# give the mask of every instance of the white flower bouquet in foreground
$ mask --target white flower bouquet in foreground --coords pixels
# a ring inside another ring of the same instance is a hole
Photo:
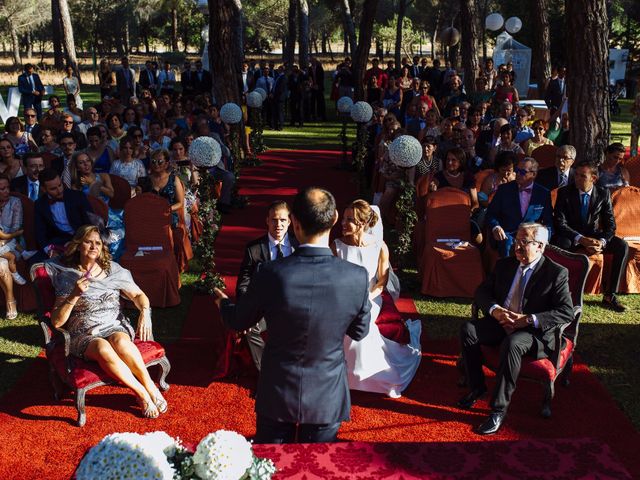
[[[258,458],[254,455],[251,445],[243,436],[231,431],[220,430],[206,436],[200,443],[193,454],[178,440],[172,438],[164,432],[155,432],[142,435],[134,433],[116,433],[108,435],[89,451],[82,460],[76,472],[76,480],[102,479],[106,480],[135,479],[141,478],[163,480],[269,480],[276,471],[275,466],[271,460]]]

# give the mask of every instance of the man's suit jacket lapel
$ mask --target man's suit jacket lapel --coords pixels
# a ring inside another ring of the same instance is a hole
[[[261,261],[266,262],[270,261],[271,259],[269,245],[269,240],[268,235],[265,235],[260,242]]]
[[[524,310],[526,304],[531,292],[541,277],[540,272],[542,266],[545,261],[545,257],[543,255],[534,268],[533,272],[530,274],[529,279],[525,287],[523,298],[522,309]]]
[[[497,298],[500,302],[501,307],[505,303],[518,268],[520,264],[515,257],[509,257],[513,260],[505,267],[505,277],[500,286],[501,289],[500,294]]]
[[[591,192],[588,212],[587,219],[587,225],[591,225],[596,206],[600,200],[596,186],[594,185]]]

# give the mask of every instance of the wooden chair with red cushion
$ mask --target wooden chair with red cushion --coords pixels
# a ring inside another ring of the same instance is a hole
[[[125,208],[126,204],[131,198],[131,187],[127,180],[117,175],[109,174],[114,190],[114,195],[111,199],[109,203],[111,208],[115,210],[121,210]]]
[[[46,355],[49,365],[49,375],[54,391],[55,400],[60,400],[64,392],[66,386],[73,392],[77,411],[77,425],[81,427],[86,424],[85,399],[86,393],[93,388],[116,383],[114,379],[106,374],[97,363],[70,355],[70,334],[63,328],[54,328],[49,317],[55,301],[55,292],[50,278],[43,263],[39,263],[32,266],[30,273],[30,277],[33,281],[38,301],[38,317],[44,334]],[[137,339],[133,341],[141,353],[144,363],[147,368],[158,364],[161,369],[158,381],[161,390],[165,391],[169,389],[166,379],[171,367],[162,345],[154,341],[141,341]]]
[[[417,222],[414,228],[414,232],[413,236],[414,242],[414,252],[416,256],[418,266],[421,262],[421,259],[425,243],[425,212],[426,200],[429,194],[429,186],[434,175],[428,174],[419,178],[415,185],[416,195],[416,200],[415,209],[417,218]]]
[[[573,354],[576,348],[579,327],[582,311],[584,289],[588,268],[588,261],[585,255],[569,252],[548,244],[543,255],[568,269],[569,276],[568,281],[574,307],[574,317],[571,323],[565,324],[556,330],[555,337],[555,343],[557,347],[548,358],[537,360],[532,357],[524,356],[519,377],[529,379],[543,384],[545,389],[541,415],[546,418],[551,417],[551,404],[555,391],[555,382],[564,372],[563,383],[566,387],[569,383],[569,378],[573,364]],[[498,370],[500,359],[500,346],[495,347],[483,345],[482,350],[484,364],[494,372]],[[479,312],[475,302],[472,307],[472,319],[478,319]]]
[[[619,289],[619,293],[640,293],[640,226],[639,222],[640,216],[640,187],[631,186],[618,189],[611,195],[616,226],[616,235],[626,240],[629,247],[628,263],[624,273],[622,274]],[[605,271],[602,275],[610,275],[608,270],[609,264],[608,260],[609,255],[605,255]]]
[[[531,156],[539,163],[538,169],[541,170],[541,169],[551,167],[555,165],[555,158],[557,147],[554,145],[543,145],[533,150]]]
[[[171,224],[171,216],[170,207],[166,199],[151,193],[144,193],[133,198],[128,201],[124,211],[125,235],[125,251],[120,259],[121,265],[130,270],[135,281],[148,297],[152,306],[157,307],[163,307],[174,306],[180,303],[179,289],[180,285],[180,272],[175,258]]]
[[[430,194],[427,200],[426,213],[426,242],[419,267],[422,278],[421,294],[438,297],[463,297],[472,298],[476,288],[484,278],[481,258],[479,249],[470,243],[470,199],[468,194],[461,190],[449,187],[445,187]],[[467,244],[452,249],[438,239],[457,239]]]

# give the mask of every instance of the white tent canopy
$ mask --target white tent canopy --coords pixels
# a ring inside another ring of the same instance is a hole
[[[503,32],[496,38],[496,45],[493,52],[493,62],[497,66],[511,62],[515,73],[515,87],[517,90],[520,98],[526,98],[528,93],[530,77],[530,73],[532,53],[530,48],[518,42],[507,32]]]

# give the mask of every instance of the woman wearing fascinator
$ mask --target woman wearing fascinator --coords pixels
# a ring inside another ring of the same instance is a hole
[[[370,284],[371,319],[369,334],[363,339],[356,342],[346,336],[344,343],[349,385],[350,389],[372,392],[383,393],[393,398],[398,398],[413,378],[421,360],[421,349],[420,344],[421,324],[420,320],[407,320],[404,324],[408,334],[408,343],[399,343],[382,335],[376,322],[383,306],[383,302],[392,302],[399,294],[399,283],[389,264],[389,251],[382,237],[382,227],[378,207],[369,205],[365,200],[356,200],[345,209],[342,221],[342,237],[335,240],[331,247],[335,255],[344,260],[360,265],[367,270]]]

